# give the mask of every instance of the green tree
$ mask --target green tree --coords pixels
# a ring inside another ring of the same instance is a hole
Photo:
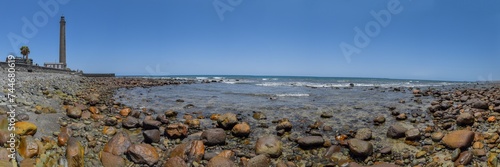
[[[24,57],[26,58],[24,59],[28,59],[28,55],[30,54],[30,51],[28,46],[22,46],[20,49],[20,51],[23,56]]]

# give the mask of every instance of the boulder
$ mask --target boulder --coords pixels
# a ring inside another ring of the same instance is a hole
[[[120,156],[127,151],[128,147],[132,144],[131,143],[130,139],[127,133],[123,132],[120,132],[116,134],[104,145],[103,151],[106,152],[108,152],[118,156]]]
[[[232,113],[226,113],[218,117],[217,124],[218,127],[228,130],[234,128],[232,127],[238,123],[238,121],[236,115]]]
[[[366,157],[372,154],[373,150],[373,145],[370,143],[366,141],[358,139],[349,139],[348,142],[349,149],[351,154],[357,157]]]
[[[467,130],[456,130],[445,135],[442,139],[442,140],[447,147],[454,149],[459,148],[463,149],[469,147],[471,144],[474,138],[474,132]]]
[[[188,166],[184,160],[182,158],[178,157],[172,157],[174,158],[169,158],[166,162],[163,167],[188,167]]]
[[[67,109],[67,116],[71,118],[77,119],[81,117],[82,115],[82,110],[78,107],[71,107]]]
[[[220,156],[215,156],[208,162],[207,167],[237,167],[237,165],[232,161],[228,158],[227,158]]]
[[[123,119],[122,125],[124,128],[128,128],[127,129],[140,127],[140,123],[139,119],[136,118],[131,116],[128,116],[124,121]]]
[[[224,130],[220,128],[213,128],[215,129],[210,129],[206,130],[201,134],[201,138],[204,143],[205,144],[209,146],[218,145],[224,145],[225,143],[226,138],[226,134]]]
[[[362,128],[358,130],[357,131],[355,137],[356,138],[362,140],[370,140],[372,137],[372,133],[371,129],[367,128]]]
[[[477,99],[472,102],[472,107],[478,109],[482,109],[487,110],[489,107],[487,102]]]
[[[67,143],[66,156],[68,164],[69,167],[83,167],[84,165],[84,157],[85,149],[81,144],[76,138],[70,138]]]
[[[33,137],[28,135],[29,136],[21,136],[19,146],[18,153],[24,158],[31,158],[38,155],[39,151],[39,147],[37,143]]]
[[[244,122],[237,124],[232,128],[232,133],[234,136],[241,137],[248,137],[250,133],[250,127],[248,123]]]
[[[114,155],[110,153],[106,152],[102,152],[101,155],[101,162],[104,167],[121,167],[125,166],[125,161],[122,157]]]
[[[399,138],[405,137],[405,133],[407,130],[408,129],[404,127],[400,124],[395,124],[391,126],[390,126],[387,132],[387,137],[394,138],[396,139]]]
[[[150,166],[152,166],[157,163],[159,159],[159,155],[154,147],[148,144],[133,144],[135,145],[131,145],[128,149],[128,154],[130,158],[134,163],[139,164],[146,164]]]
[[[250,159],[247,164],[247,167],[269,167],[270,165],[271,160],[265,155],[263,154],[256,156]]]
[[[306,136],[308,137],[303,137],[297,140],[297,142],[301,147],[306,148],[322,147],[324,143],[324,139],[320,136]]]
[[[144,120],[143,123],[143,128],[146,129],[159,129],[159,127],[160,127],[162,123],[159,121],[153,120],[147,119],[149,120]]]
[[[456,121],[458,125],[465,126],[474,124],[474,116],[472,114],[468,113],[462,113],[457,117]]]
[[[280,156],[282,152],[282,142],[276,136],[268,135],[269,136],[264,136],[259,138],[256,143],[255,146],[255,150],[256,154],[266,154],[274,158],[276,158]]]
[[[37,126],[30,122],[22,121],[20,122],[16,122],[14,126],[15,128],[15,134],[20,135],[34,135],[37,131]]]
[[[174,139],[179,138],[183,138],[187,136],[188,130],[188,126],[182,123],[176,123],[174,124],[169,124],[166,129],[165,132],[166,130],[167,137]]]
[[[421,136],[420,132],[418,128],[414,128],[410,129],[405,132],[406,140],[419,140]]]
[[[143,133],[144,137],[144,141],[147,143],[159,143],[160,141],[160,131],[157,129],[154,129],[150,130],[145,130]]]

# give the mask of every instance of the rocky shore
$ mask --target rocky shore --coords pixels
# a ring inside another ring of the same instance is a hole
[[[377,167],[392,166],[497,166],[500,149],[500,127],[497,119],[500,114],[500,85],[493,84],[465,85],[429,88],[367,88],[367,91],[390,91],[413,94],[411,98],[395,102],[401,105],[417,105],[420,109],[406,110],[393,106],[386,106],[387,115],[372,115],[366,119],[374,126],[388,126],[381,132],[375,132],[371,127],[333,131],[331,126],[323,122],[336,117],[334,112],[323,112],[311,123],[293,120],[285,117],[279,119],[269,118],[262,112],[255,112],[251,115],[228,112],[206,115],[201,112],[183,113],[168,109],[156,111],[147,106],[136,108],[119,103],[113,98],[118,88],[147,87],[178,84],[193,84],[195,81],[185,80],[130,78],[88,78],[66,74],[28,73],[18,73],[16,92],[16,126],[17,154],[15,163],[21,166],[159,166],[169,167],[194,166],[222,167],[231,166],[265,167],[270,166],[286,167],[300,166],[373,166]],[[0,166],[10,165],[7,148],[9,139],[7,107],[7,86],[4,86],[0,102],[0,146]],[[184,99],[174,99],[179,103],[183,103]],[[194,104],[185,104],[186,109]],[[2,85],[6,85],[6,81],[2,80]]]

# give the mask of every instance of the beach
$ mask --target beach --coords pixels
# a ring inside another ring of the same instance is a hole
[[[15,163],[21,166],[240,166],[448,166],[496,166],[499,150],[499,125],[497,120],[500,110],[500,86],[494,83],[480,83],[356,78],[229,76],[124,77],[110,78],[94,78],[68,74],[17,72],[16,77],[16,100],[12,104],[7,100],[8,89],[6,80],[2,80],[1,119],[0,144],[7,144],[10,133],[8,129],[9,109],[6,105],[13,104],[16,111],[16,148]],[[12,164],[7,157],[9,151],[6,147],[0,149],[0,165]]]

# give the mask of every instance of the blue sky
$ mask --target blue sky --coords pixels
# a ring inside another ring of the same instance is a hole
[[[422,79],[449,80],[500,80],[500,1],[494,0],[475,1],[463,0],[443,0],[439,1],[423,0],[382,0],[372,1],[350,0],[239,0],[150,0],[146,1],[130,0],[45,0],[23,1],[3,1],[0,6],[0,53],[6,55],[10,52],[17,52],[20,45],[28,45],[31,50],[30,56],[38,64],[58,61],[59,33],[59,19],[63,13],[67,22],[67,62],[69,67],[87,72],[109,72],[132,75],[142,74],[165,75],[270,75],[368,77]],[[366,35],[366,25],[372,33],[366,46],[356,45],[355,38],[359,34],[354,30],[356,26]],[[388,11],[392,19],[384,27],[372,14]],[[341,46],[341,42],[356,48],[360,51],[346,56]],[[23,26],[36,23],[37,32],[23,33]],[[12,34],[21,39],[17,48],[13,49]],[[39,3],[52,4],[48,9],[54,13],[47,13]],[[214,3],[223,12],[218,13]],[[389,9],[399,9],[392,14]]]

